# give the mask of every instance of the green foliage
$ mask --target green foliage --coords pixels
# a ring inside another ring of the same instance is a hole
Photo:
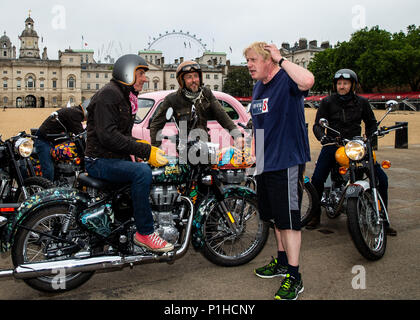
[[[253,81],[249,73],[248,68],[244,66],[245,67],[236,67],[230,70],[228,74],[223,87],[223,91],[233,96],[242,97],[247,97],[252,96],[253,85]]]
[[[309,65],[309,70],[314,74],[316,81],[313,91],[328,91],[332,85],[332,79],[334,72],[342,68],[348,68],[354,70],[358,75],[360,85],[364,92],[371,92],[375,88],[379,91],[388,87],[398,87],[409,85],[412,91],[420,91],[420,28],[413,25],[407,26],[407,33],[401,32],[393,34],[376,26],[370,29],[365,28],[352,34],[351,39],[347,42],[338,43],[334,49],[328,49],[317,54],[313,60]]]

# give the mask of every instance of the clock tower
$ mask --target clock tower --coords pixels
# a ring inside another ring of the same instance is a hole
[[[39,42],[39,38],[36,31],[34,29],[34,20],[30,16],[30,12],[28,17],[25,22],[25,29],[19,37],[21,43],[20,50],[20,54],[19,58],[28,59],[40,59],[40,54],[38,42]]]

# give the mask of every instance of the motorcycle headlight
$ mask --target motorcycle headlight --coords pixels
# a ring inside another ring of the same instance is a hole
[[[365,145],[363,141],[355,140],[348,142],[345,147],[345,152],[346,154],[351,160],[356,161],[363,159],[366,154],[366,149]]]
[[[25,138],[21,138],[16,141],[15,146],[16,151],[23,157],[25,158],[29,157],[32,153],[33,149],[33,141],[29,139]]]

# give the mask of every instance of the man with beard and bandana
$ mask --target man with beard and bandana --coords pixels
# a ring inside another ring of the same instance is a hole
[[[152,170],[146,162],[133,162],[129,155],[133,155],[148,162],[155,167],[165,166],[168,162],[163,151],[143,141],[139,141],[132,136],[132,129],[134,122],[134,118],[138,108],[138,95],[146,81],[146,72],[149,68],[147,62],[137,55],[129,54],[121,57],[116,61],[113,71],[113,77],[110,82],[93,96],[88,108],[86,160],[86,169],[89,175],[96,178],[116,183],[131,183],[131,191],[134,217],[137,231],[133,239],[135,244],[155,252],[166,252],[174,250],[174,245],[167,242],[154,232],[154,223],[149,201],[150,186],[152,181]]]
[[[240,131],[219,103],[209,88],[204,87],[202,70],[199,64],[193,61],[185,61],[179,65],[176,71],[176,77],[179,84],[179,90],[168,95],[156,113],[150,125],[150,133],[152,146],[160,147],[162,140],[158,134],[163,128],[167,120],[166,115],[167,110],[171,107],[175,110],[173,114],[178,125],[181,121],[185,121],[187,125],[187,136],[191,129],[201,129],[201,137],[205,135],[210,142],[208,134],[207,123],[208,119],[216,119],[221,126],[227,130],[235,140],[235,146],[242,148],[244,140]],[[194,124],[192,123],[194,111],[197,115],[195,127],[191,128]]]
[[[355,94],[358,82],[358,78],[355,72],[349,69],[341,69],[336,72],[333,81],[333,89],[334,93],[330,96],[322,100],[316,115],[313,131],[316,137],[321,143],[323,147],[320,153],[312,178],[312,183],[316,189],[321,200],[325,182],[331,169],[336,164],[335,155],[337,148],[334,142],[337,135],[333,132],[328,131],[326,135],[325,129],[319,124],[319,120],[323,118],[327,119],[330,127],[340,132],[343,138],[348,139],[361,135],[361,121],[364,120],[366,136],[370,136],[376,129],[376,119],[368,100]],[[377,162],[375,165],[376,175],[379,182],[378,190],[383,200],[386,207],[388,207],[388,177]],[[318,206],[315,211],[315,215],[305,228],[309,229],[314,229],[318,227],[320,223],[321,208]],[[387,230],[388,235],[395,236],[397,232],[388,225]]]

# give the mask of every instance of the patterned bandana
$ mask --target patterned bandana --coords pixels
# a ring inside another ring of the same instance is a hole
[[[131,105],[132,109],[132,113],[133,115],[137,113],[138,109],[138,97],[134,94],[131,92],[130,93],[129,98]]]
[[[191,101],[191,102],[196,103],[197,100],[201,99],[202,95],[202,88],[198,89],[200,90],[196,92],[195,93],[188,90],[184,88],[183,90],[182,88],[182,92],[185,97]]]

